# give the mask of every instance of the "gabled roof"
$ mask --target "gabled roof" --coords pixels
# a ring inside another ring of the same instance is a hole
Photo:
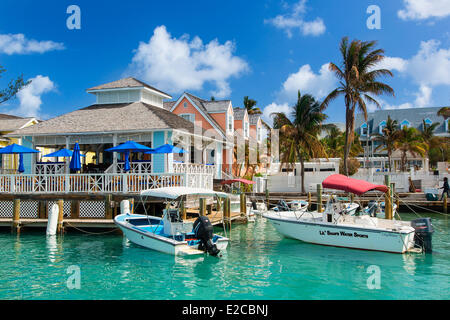
[[[31,121],[36,120],[37,122],[37,119],[31,117],[29,118],[25,118],[7,114],[0,114],[0,132],[2,132],[13,131],[21,128],[26,125]]]
[[[162,129],[184,129],[191,133],[194,133],[194,124],[164,109],[141,102],[136,102],[132,103],[112,104],[103,104],[93,105],[59,116],[32,126],[15,131],[10,136],[35,135],[59,135],[63,134],[92,133],[147,131]]]
[[[169,107],[172,112],[178,103],[182,100],[183,96],[186,96],[194,105],[209,123],[225,137],[226,135],[223,128],[219,125],[215,119],[210,115],[206,105],[210,104],[211,102],[198,97],[190,93],[186,92],[179,98],[179,99],[170,106],[171,105],[168,103],[164,105],[164,108],[171,106]],[[219,102],[223,102],[221,101],[211,101],[214,103]],[[226,109],[223,111],[225,112],[228,110]],[[226,101],[228,100],[223,100]]]
[[[129,78],[126,78],[111,82],[93,87],[86,90],[87,92],[91,91],[102,90],[112,89],[127,88],[137,88],[144,87],[155,91],[167,96],[171,98],[171,96],[170,95],[143,82],[132,77],[127,77]]]
[[[250,125],[257,125],[257,123],[261,116],[261,114],[249,114],[248,117],[249,117],[249,121]]]
[[[233,109],[234,115],[234,120],[243,120],[245,116],[246,110],[245,108],[235,108]]]

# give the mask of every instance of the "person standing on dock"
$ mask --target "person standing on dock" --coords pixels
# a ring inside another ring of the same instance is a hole
[[[447,193],[447,197],[450,197],[449,191],[450,189],[448,181],[448,178],[446,177],[444,177],[444,182],[443,187],[439,188],[442,189],[443,189],[442,195],[440,200],[442,201],[445,193],[446,195]]]

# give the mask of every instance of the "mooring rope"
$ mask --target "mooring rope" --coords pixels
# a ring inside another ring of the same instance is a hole
[[[86,231],[74,226],[71,224],[65,221],[63,222],[67,224],[67,225],[79,231],[87,234],[96,235],[108,234],[109,233],[116,232],[117,230],[117,228],[115,228],[111,230],[104,232],[98,232],[100,233]]]

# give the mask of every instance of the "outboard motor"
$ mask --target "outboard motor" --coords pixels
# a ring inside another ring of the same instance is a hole
[[[253,199],[251,200],[252,208],[253,210],[257,210],[257,204],[255,199]]]
[[[370,200],[368,204],[368,209],[370,217],[377,217],[378,205],[378,203],[376,201],[372,200]]]
[[[201,216],[194,222],[193,229],[196,238],[197,238],[202,242],[199,246],[199,250],[203,250],[213,256],[217,256],[220,251],[217,247],[212,241],[213,235],[213,227],[208,217],[204,216]]]
[[[421,219],[416,219],[410,222],[412,226],[415,230],[415,237],[414,235],[415,246],[422,248],[425,253],[432,253],[432,234],[434,231],[431,221],[431,218],[419,218]]]
[[[277,204],[278,211],[290,211],[290,209],[285,200],[279,200]]]

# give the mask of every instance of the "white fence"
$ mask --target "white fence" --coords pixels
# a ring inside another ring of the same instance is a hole
[[[182,186],[197,187],[213,189],[213,175],[198,173],[194,174],[184,173],[165,173],[163,174],[72,174],[34,175],[0,175],[0,192],[7,193],[21,194],[40,193],[138,193],[143,190],[164,187],[173,187]]]

